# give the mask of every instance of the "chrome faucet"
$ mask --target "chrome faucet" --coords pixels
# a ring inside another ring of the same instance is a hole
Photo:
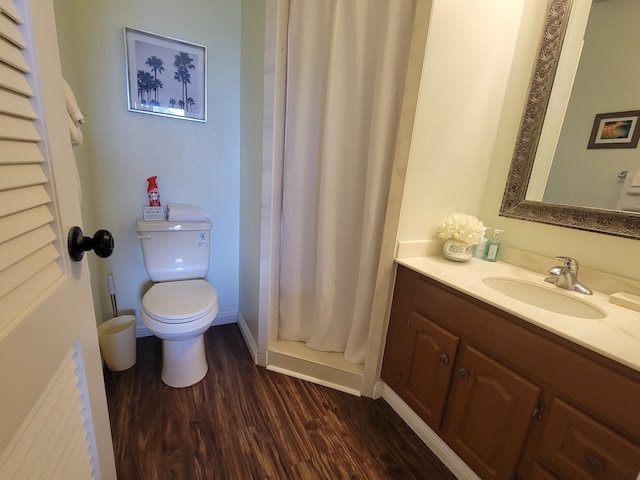
[[[584,294],[589,295],[593,294],[592,290],[581,283],[577,279],[579,266],[578,262],[574,258],[562,256],[557,256],[556,260],[562,261],[564,265],[554,266],[548,272],[552,275],[544,280],[559,287],[578,292]]]

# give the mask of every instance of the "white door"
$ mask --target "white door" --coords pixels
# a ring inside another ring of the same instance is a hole
[[[0,479],[116,479],[116,474],[87,261],[72,262],[66,250],[66,235],[72,225],[82,226],[73,151],[70,143],[54,19],[52,0],[0,0]]]

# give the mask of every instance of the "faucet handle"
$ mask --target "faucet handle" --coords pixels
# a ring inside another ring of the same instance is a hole
[[[569,269],[572,273],[577,273],[579,268],[579,265],[577,260],[571,257],[563,256],[557,256],[556,259],[563,262],[565,268]]]
[[[564,268],[563,266],[554,266],[548,270],[548,273],[554,276],[559,276]]]

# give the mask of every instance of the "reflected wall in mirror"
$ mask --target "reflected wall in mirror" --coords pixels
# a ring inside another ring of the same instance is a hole
[[[640,152],[636,149],[587,149],[595,116],[600,113],[640,109],[640,99],[630,88],[640,82],[640,62],[634,59],[633,48],[639,41],[629,44],[629,34],[638,39],[637,28],[623,29],[619,22],[611,22],[607,15],[615,15],[619,21],[621,3],[637,10],[636,2],[622,1],[594,0],[590,15],[591,0],[558,0],[550,0],[543,33],[520,129],[500,211],[503,216],[640,239],[640,195],[626,195],[631,179],[640,168]],[[607,57],[608,65],[594,64],[592,57]],[[599,75],[609,80],[609,88],[595,81]],[[614,25],[615,31],[603,32],[603,25]],[[629,172],[626,180],[617,176],[623,171]],[[630,13],[622,16],[632,20],[638,16]],[[631,202],[619,203],[626,196]],[[620,206],[630,211],[614,210]],[[632,207],[637,199],[638,209]]]

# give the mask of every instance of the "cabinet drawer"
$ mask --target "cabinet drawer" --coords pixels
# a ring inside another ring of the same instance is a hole
[[[640,446],[631,442],[594,419],[565,402],[556,397],[550,409],[548,421],[544,431],[539,450],[545,460],[563,477],[575,480],[590,479],[635,480],[640,472]]]

